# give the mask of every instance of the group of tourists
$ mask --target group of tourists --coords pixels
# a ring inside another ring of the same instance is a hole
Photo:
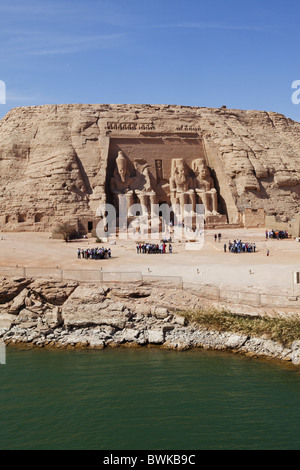
[[[229,241],[228,246],[228,248],[229,252],[234,253],[243,253],[256,252],[256,245],[255,243],[243,242],[240,240],[234,240],[233,242]],[[226,244],[224,244],[224,250],[226,253]]]
[[[109,247],[108,249],[103,247],[99,248],[98,247],[96,248],[86,249],[82,249],[78,248],[77,253],[78,260],[79,259],[95,259],[97,260],[102,259],[106,259],[111,258],[111,250]]]
[[[272,228],[272,230],[266,230],[265,235],[267,240],[268,239],[282,239],[287,238],[289,237],[288,232],[287,230],[275,230],[275,232]]]
[[[136,245],[137,254],[145,254],[161,253],[159,254],[170,252],[168,253],[172,253],[172,247],[171,243],[168,244],[164,242],[158,244],[143,243],[143,244],[140,243]]]

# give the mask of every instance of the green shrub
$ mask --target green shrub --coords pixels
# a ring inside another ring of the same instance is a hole
[[[300,339],[300,320],[298,316],[292,316],[285,318],[279,318],[263,316],[259,317],[254,317],[232,313],[226,310],[208,309],[184,312],[182,314],[188,322],[194,322],[208,329],[212,329],[222,332],[229,332],[243,334],[253,337],[254,336],[259,337],[263,336],[280,343],[286,346],[291,345],[292,342]]]

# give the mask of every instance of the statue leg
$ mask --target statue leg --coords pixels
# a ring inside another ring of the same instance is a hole
[[[207,192],[203,193],[203,198],[202,196],[204,206],[205,208],[205,213],[206,215],[210,215],[211,213],[210,207],[208,194],[206,193]]]
[[[127,212],[128,216],[132,216],[133,214],[131,212],[131,207],[133,206],[134,202],[133,195],[133,191],[130,191],[126,193],[127,208]]]
[[[186,203],[187,197],[186,199],[186,194],[184,193],[180,193],[179,197],[179,201],[181,213],[182,219],[184,218],[184,207]]]
[[[150,204],[153,205],[157,203],[157,199],[156,194],[153,190],[150,194]]]
[[[144,215],[147,211],[147,209],[148,195],[144,194],[140,193],[142,194],[138,194],[139,201],[141,205],[141,215]]]
[[[204,206],[204,214],[206,215],[210,215],[211,213],[209,203],[208,195],[206,192],[198,190],[197,193],[199,199]]]
[[[213,214],[216,215],[218,214],[217,207],[218,203],[217,205],[217,191],[214,189],[211,190],[212,207]]]
[[[196,196],[194,190],[190,190],[188,194],[189,194],[189,202],[191,206],[193,214],[194,213],[196,212]]]
[[[180,211],[179,198],[174,193],[172,194],[171,195],[171,201],[172,209],[177,219],[180,215]]]

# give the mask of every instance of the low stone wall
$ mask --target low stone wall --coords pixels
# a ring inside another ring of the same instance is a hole
[[[117,347],[123,345],[141,347],[156,345],[169,349],[182,350],[193,348],[200,348],[216,350],[228,350],[254,357],[261,356],[300,365],[300,341],[296,341],[288,348],[278,343],[261,338],[250,337],[246,335],[208,330],[195,324],[188,324],[180,312],[189,309],[198,309],[203,307],[203,301],[197,296],[174,288],[150,287],[134,284],[128,285],[82,284],[75,282],[64,282],[43,280],[11,279],[3,278],[0,284],[0,338],[7,344],[23,344],[41,347],[54,347],[58,348],[77,347],[102,349],[106,347]]]
[[[50,281],[54,280],[63,282],[74,281],[80,283],[122,283],[126,284],[135,283],[141,283],[146,286],[169,286],[187,291],[201,298],[225,304],[239,306],[242,308],[253,307],[261,310],[268,309],[288,309],[291,311],[300,311],[300,296],[277,295],[254,291],[234,290],[221,288],[216,285],[203,284],[192,282],[185,282],[181,276],[169,276],[145,275],[138,271],[128,272],[111,272],[94,269],[95,270],[88,269],[84,270],[74,269],[64,270],[60,268],[54,268],[11,266],[6,267],[0,266],[0,276],[9,278],[44,279]]]

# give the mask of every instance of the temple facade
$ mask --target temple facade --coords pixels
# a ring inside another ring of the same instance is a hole
[[[284,223],[299,214],[300,186],[300,124],[290,120],[279,114],[266,112],[162,105],[51,105],[13,109],[0,122],[0,231],[51,231],[56,224],[69,221],[82,234],[94,233],[101,216],[101,206],[111,204],[119,217],[120,201],[125,201],[128,219],[144,212],[149,210],[153,204],[173,206],[176,217],[181,215],[187,204],[194,212],[198,204],[203,206],[205,224],[207,228],[247,226],[246,222],[263,226],[264,215],[278,218]]]

